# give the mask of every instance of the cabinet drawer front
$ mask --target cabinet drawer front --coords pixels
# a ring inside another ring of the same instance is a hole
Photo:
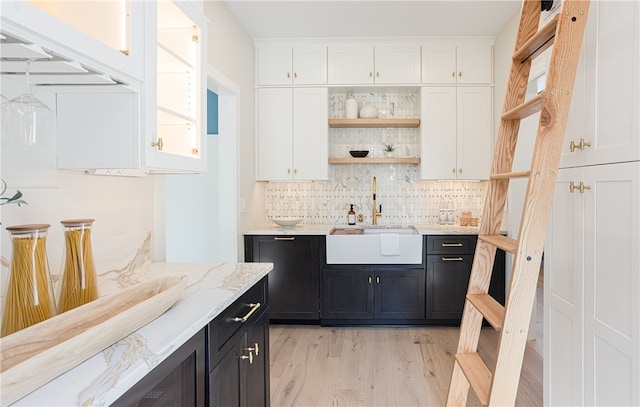
[[[427,236],[427,241],[426,254],[473,254],[475,251],[477,236],[473,235],[449,235],[439,236],[436,235],[432,236]]]
[[[267,299],[267,281],[266,278],[256,284],[212,321],[209,326],[209,345],[210,351],[211,367],[218,358],[220,352],[231,338],[244,327],[249,326],[268,308]]]

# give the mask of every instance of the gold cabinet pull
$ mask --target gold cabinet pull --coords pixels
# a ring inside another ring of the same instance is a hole
[[[458,76],[461,77],[462,77],[463,74],[462,71],[459,71],[459,72]]]
[[[444,247],[461,247],[464,245],[461,243],[441,243],[441,246]]]
[[[274,237],[274,240],[279,241],[291,241],[295,240],[295,237],[276,237],[278,236]]]
[[[288,71],[287,74],[287,78],[291,78],[291,75]]]
[[[291,169],[289,168],[287,168],[287,173],[290,174],[291,174]]]
[[[453,70],[451,75],[454,79],[456,74],[455,72],[455,70],[454,72]]]
[[[462,168],[459,168],[459,173],[462,173],[463,172]]]
[[[569,147],[571,152],[573,152],[576,150],[574,149],[584,150],[585,147],[589,147],[591,146],[591,142],[585,142],[583,138],[580,138],[580,142],[577,144],[572,140],[570,143]]]
[[[371,284],[372,282],[372,278],[370,275],[368,278],[368,283]]]
[[[236,317],[231,320],[234,322],[240,322],[244,323],[245,322],[261,307],[261,303],[249,303],[251,304],[246,304],[252,308],[250,310],[245,316],[241,317]]]
[[[156,142],[151,142],[151,146],[153,147],[157,147],[158,152],[159,151],[162,151],[163,147],[163,139],[160,137],[159,137]]]
[[[258,356],[259,354],[259,344],[255,342],[253,347],[244,348],[245,351],[254,352],[255,352],[255,356]]]
[[[370,70],[369,75],[371,78],[373,75],[373,74]]]
[[[241,355],[240,358],[242,360],[249,360],[249,363],[252,364],[253,362],[253,353],[251,352],[250,351],[248,355]]]
[[[461,257],[449,258],[451,257],[441,257],[441,259],[443,262],[450,261],[463,261],[463,258]]]
[[[376,283],[379,284],[380,284],[380,278],[378,275],[376,278]]]
[[[294,72],[294,78],[297,78],[297,74],[298,73]]]
[[[577,190],[582,194],[583,194],[585,190],[589,190],[592,188],[588,185],[586,185],[581,181],[577,186],[573,180],[569,184],[569,192],[572,193],[576,190]]]

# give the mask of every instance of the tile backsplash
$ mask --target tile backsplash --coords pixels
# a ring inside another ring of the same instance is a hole
[[[377,203],[381,205],[383,216],[378,220],[378,224],[422,224],[437,223],[439,206],[442,200],[450,201],[454,204],[457,222],[462,211],[472,211],[476,217],[481,216],[487,181],[425,181],[419,179],[420,166],[416,164],[338,164],[329,166],[329,179],[325,181],[299,182],[267,182],[265,189],[265,223],[269,223],[272,217],[301,217],[306,224],[346,224],[349,207],[352,203],[357,214],[364,214],[364,224],[371,224],[372,202],[372,180],[375,175],[377,179]],[[420,128],[330,128],[329,133],[329,157],[349,157],[349,150],[369,150],[369,157],[384,157],[384,144],[394,144],[394,157],[420,157]],[[364,104],[372,104],[378,108],[380,117],[407,118],[420,117],[419,92],[408,89],[397,89],[392,92],[370,92],[356,93],[335,91],[329,95],[329,118],[344,118],[344,102],[349,97],[356,98],[360,109]]]
[[[441,200],[451,200],[454,204],[457,222],[462,211],[471,210],[475,216],[481,216],[484,197],[488,181],[417,181],[417,165],[379,165],[342,165],[333,167],[330,181],[296,182],[267,182],[265,190],[265,224],[273,217],[302,217],[305,224],[347,224],[347,213],[352,203],[357,214],[364,214],[364,224],[371,224],[372,202],[372,184],[373,176],[377,177],[377,203],[382,205],[382,217],[378,220],[378,224],[426,224],[438,222],[438,211]]]

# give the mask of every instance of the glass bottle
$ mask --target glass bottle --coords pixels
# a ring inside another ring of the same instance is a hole
[[[0,336],[4,337],[47,319],[55,315],[53,290],[46,252],[46,237],[50,224],[32,224],[7,227],[12,241],[12,255],[9,279],[4,304]]]
[[[439,210],[438,223],[442,225],[446,224],[447,222],[447,205],[446,201],[442,198],[439,205]]]
[[[98,298],[97,278],[93,259],[91,243],[91,230],[94,219],[74,219],[61,221],[64,229],[65,245],[65,250],[63,254],[63,266],[58,307],[58,312],[62,313],[92,301]]]

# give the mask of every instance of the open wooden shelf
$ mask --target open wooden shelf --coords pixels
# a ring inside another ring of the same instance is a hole
[[[420,124],[420,118],[401,118],[399,119],[329,119],[329,126],[333,128],[417,128]]]
[[[420,164],[420,157],[393,157],[389,158],[385,157],[359,158],[345,157],[347,158],[329,158],[329,163],[332,164]]]

